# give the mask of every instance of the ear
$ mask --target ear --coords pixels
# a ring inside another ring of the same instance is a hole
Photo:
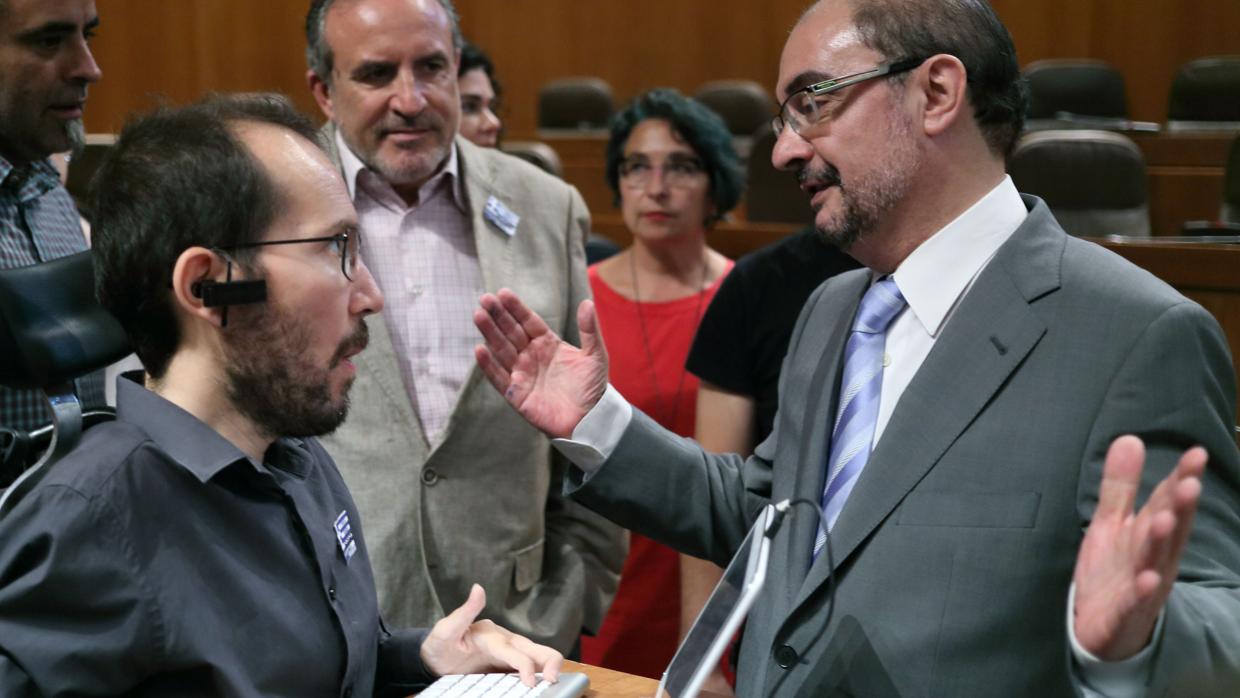
[[[200,319],[217,327],[222,325],[222,308],[206,307],[196,288],[197,284],[205,280],[222,281],[226,279],[228,262],[215,252],[203,247],[195,246],[184,250],[176,261],[172,276],[172,288],[174,304],[179,315]]]
[[[306,78],[308,86],[318,105],[326,117],[330,120],[334,120],[334,112],[332,106],[331,90],[328,82],[321,77],[313,70],[308,70],[306,74]]]
[[[917,72],[916,84],[920,86],[925,100],[922,112],[923,129],[928,136],[939,136],[962,118],[972,119],[971,109],[967,94],[967,72],[960,60],[953,55],[941,54],[929,58]]]

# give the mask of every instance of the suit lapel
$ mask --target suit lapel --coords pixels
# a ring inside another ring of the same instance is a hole
[[[831,534],[833,565],[838,570],[867,537],[881,524],[969,426],[1046,332],[1046,325],[1032,310],[1029,303],[1059,287],[1060,260],[1066,238],[1040,202],[980,275],[942,331],[939,339],[902,395],[883,434]],[[831,570],[824,554],[813,565],[795,601],[800,606],[826,579]]]
[[[367,410],[375,410],[393,415],[397,424],[411,425],[424,453],[428,448],[428,442],[419,418],[413,408],[400,371],[398,361],[385,320],[381,315],[367,320],[370,337],[368,348],[352,359],[358,366],[358,375],[374,382],[388,405],[368,405]]]

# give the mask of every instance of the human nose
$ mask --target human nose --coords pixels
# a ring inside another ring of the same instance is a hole
[[[779,170],[789,171],[798,169],[805,162],[813,158],[813,149],[810,142],[794,131],[789,123],[784,122],[783,127],[777,135],[771,155],[772,165]]]
[[[653,165],[648,171],[642,189],[645,194],[652,197],[657,197],[663,195],[666,191],[667,187],[666,176],[666,171],[662,165]]]
[[[380,312],[384,305],[384,297],[373,276],[362,259],[358,259],[356,277],[350,281],[350,310],[351,314],[362,316]]]
[[[483,131],[489,133],[498,132],[502,123],[499,118],[492,109],[488,107],[484,107],[482,111]]]
[[[416,78],[411,71],[404,71],[393,83],[393,93],[389,104],[393,110],[403,114],[412,115],[420,113],[427,103]]]
[[[79,38],[74,44],[68,68],[68,77],[70,81],[89,84],[98,81],[103,75],[84,36]]]

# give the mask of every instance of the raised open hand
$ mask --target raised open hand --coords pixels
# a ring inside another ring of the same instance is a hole
[[[571,436],[573,429],[602,396],[607,384],[608,363],[592,301],[583,301],[576,312],[582,345],[580,349],[562,340],[510,290],[502,289],[496,294],[485,294],[480,301],[481,309],[474,312],[474,322],[482,334],[485,342],[475,348],[475,356],[484,374],[527,421],[550,436],[564,438]]]
[[[1100,659],[1116,661],[1131,657],[1148,644],[1159,615],[1177,578],[1180,558],[1187,543],[1202,488],[1201,478],[1208,455],[1200,446],[1185,451],[1175,469],[1154,489],[1144,506],[1134,512],[1145,456],[1143,443],[1134,436],[1121,436],[1112,443],[1106,458],[1097,508],[1081,546],[1074,575],[1076,592],[1073,613],[1074,632],[1080,645]]]

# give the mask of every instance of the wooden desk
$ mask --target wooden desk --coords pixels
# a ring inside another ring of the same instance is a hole
[[[1213,220],[1218,217],[1222,199],[1224,170],[1229,149],[1237,134],[1221,132],[1203,133],[1164,133],[1126,133],[1142,150],[1146,163],[1150,207],[1151,229],[1154,235],[1180,235],[1185,220]]]
[[[589,677],[590,687],[584,695],[589,698],[649,698],[655,695],[659,681],[652,679],[566,660],[563,671],[582,672]],[[714,693],[704,691],[698,694],[704,698],[722,698]]]
[[[1236,134],[1221,133],[1127,133],[1141,149],[1146,161],[1151,223],[1151,229],[1155,235],[1180,235],[1184,221],[1217,219],[1222,198],[1224,167],[1229,148]],[[539,131],[535,137],[554,148],[564,164],[564,179],[579,189],[594,216],[616,214],[612,193],[605,183],[604,168],[607,134],[603,132]],[[739,221],[746,221],[745,211],[737,210],[732,216]]]

